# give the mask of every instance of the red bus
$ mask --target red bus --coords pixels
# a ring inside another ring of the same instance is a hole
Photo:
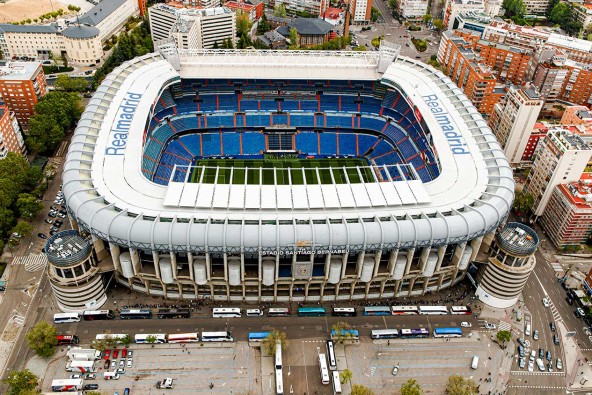
[[[78,344],[79,342],[79,337],[75,335],[58,335],[56,336],[58,343],[58,345],[65,345]]]

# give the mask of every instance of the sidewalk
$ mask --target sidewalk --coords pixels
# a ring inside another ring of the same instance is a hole
[[[578,345],[573,337],[566,337],[567,329],[563,322],[558,322],[557,326],[562,340],[562,346],[564,350],[564,365],[566,373],[567,386],[568,390],[574,391],[579,390],[592,390],[592,368],[586,363]]]

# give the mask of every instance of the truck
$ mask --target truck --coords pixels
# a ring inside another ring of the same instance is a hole
[[[74,360],[72,361],[68,361],[66,365],[66,371],[70,372],[74,372],[87,373],[96,372],[96,370],[95,361],[82,361]]]
[[[86,349],[79,347],[72,347],[67,352],[67,357],[72,360],[85,361],[90,361],[97,360],[101,359],[101,352],[97,350],[93,349]]]
[[[172,389],[173,387],[173,379],[171,378],[165,378],[162,380],[157,382],[156,384],[156,388],[161,389]]]
[[[51,391],[56,392],[76,392],[82,390],[83,383],[83,379],[57,379],[52,381]]]

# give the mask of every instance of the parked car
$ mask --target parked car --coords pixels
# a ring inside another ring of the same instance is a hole
[[[520,345],[519,347],[518,345],[518,353],[520,357],[524,357],[525,356],[525,352],[524,347]]]
[[[562,370],[562,362],[561,358],[557,358],[556,361],[556,366],[557,370]]]
[[[104,368],[105,370],[109,369],[110,363],[111,361],[108,359],[106,359],[104,363],[103,369]]]
[[[559,345],[560,344],[559,337],[558,335],[554,335],[553,337],[553,341],[555,345]]]
[[[125,368],[121,367],[117,369],[116,372],[118,374],[125,374]]]
[[[399,367],[400,366],[396,365],[393,367],[392,374],[392,375],[396,376],[398,373]]]
[[[538,352],[539,354],[539,358],[542,358],[540,359],[544,358],[544,352],[543,348],[539,348]]]
[[[121,368],[125,367],[125,360],[123,359],[122,358],[119,362],[119,367]]]
[[[71,376],[70,374],[70,379],[82,379],[82,375],[80,374],[72,374]]]
[[[525,358],[521,357],[519,359],[519,366],[520,368],[524,368],[525,366]]]
[[[578,307],[577,309],[576,307],[575,313],[576,317],[578,317],[579,318],[584,316],[585,314],[584,310],[583,309]]]
[[[548,361],[552,361],[552,355],[551,351],[547,351],[546,354],[546,358]]]
[[[45,219],[45,222],[48,224],[52,224],[53,222],[53,220],[49,219]]]
[[[550,322],[549,326],[551,331],[556,331],[556,326],[554,322]]]
[[[553,372],[553,365],[550,361],[547,365],[547,368],[548,372]]]
[[[87,374],[85,378],[85,379],[89,380],[93,380],[96,379],[96,374],[92,373],[93,374]]]
[[[133,356],[133,350],[128,350],[128,352],[127,357],[131,359]]]
[[[534,340],[538,340],[539,339],[539,335],[538,330],[534,330],[533,333],[533,338]]]
[[[518,338],[517,340],[519,344],[523,347],[527,347],[525,340],[522,338]]]
[[[461,322],[461,327],[465,327],[469,328],[473,326],[472,325],[470,322]]]
[[[528,370],[529,372],[533,372],[534,370],[534,360],[529,360],[528,366]]]
[[[128,359],[127,362],[126,367],[129,368],[127,369],[132,368],[133,362],[133,360],[132,359]]]
[[[99,386],[98,384],[87,384],[82,388],[86,391],[92,390],[96,390],[100,387]]]
[[[38,233],[38,237],[42,238],[43,239],[47,239],[47,236],[43,233]]]
[[[67,216],[64,214],[60,213],[59,212],[57,216],[61,218],[65,218]]]
[[[118,358],[119,354],[119,350],[118,349],[114,349],[113,351],[113,355],[112,353],[114,359]]]
[[[574,301],[572,298],[568,297],[566,297],[566,300],[569,305],[573,305]]]
[[[110,367],[111,369],[115,369],[117,365],[116,362],[116,360],[112,360],[111,363]]]
[[[52,236],[58,232],[56,231],[51,230],[51,231],[48,233]]]
[[[492,330],[496,329],[496,325],[491,323],[485,323],[485,328],[488,329]]]

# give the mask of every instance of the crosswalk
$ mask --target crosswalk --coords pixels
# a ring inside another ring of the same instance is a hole
[[[557,309],[551,301],[550,306],[553,318],[556,323],[561,322],[563,322],[563,319],[562,319],[560,314]]]
[[[16,256],[12,263],[14,265],[24,265],[27,272],[33,272],[44,269],[47,263],[47,258],[45,254],[41,253],[42,254],[32,254],[25,256]]]
[[[498,328],[499,330],[510,331],[511,331],[512,327],[511,323],[509,323],[505,321],[499,321]]]
[[[555,272],[562,272],[564,271],[562,265],[560,263],[554,262],[556,263],[550,263],[550,265]]]
[[[565,376],[565,373],[560,371],[561,372],[539,372],[519,371],[511,371],[511,374],[514,375],[529,376],[527,375],[538,376]]]

